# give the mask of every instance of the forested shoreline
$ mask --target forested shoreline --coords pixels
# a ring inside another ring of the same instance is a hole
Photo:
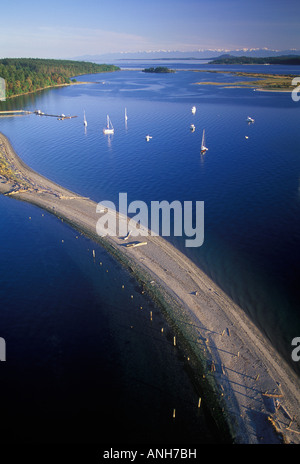
[[[300,65],[300,56],[294,55],[286,55],[271,57],[251,57],[243,56],[239,57],[230,55],[224,55],[212,60],[209,64],[251,64],[270,64],[293,65]]]
[[[5,58],[0,60],[0,77],[5,80],[6,94],[6,98],[24,94],[31,92],[58,85],[70,84],[72,77],[80,75],[87,74],[116,71],[120,69],[116,65],[98,64],[89,62],[66,60],[45,59],[33,58]]]

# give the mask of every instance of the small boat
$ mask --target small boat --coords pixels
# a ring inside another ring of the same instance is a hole
[[[191,132],[194,132],[195,130],[195,125],[193,124],[191,124],[190,128]]]
[[[110,119],[108,114],[107,117],[107,124],[106,128],[103,129],[104,134],[112,134],[114,133],[114,129]]]
[[[201,154],[204,154],[208,149],[205,145],[205,128],[203,131],[201,146]]]
[[[85,110],[84,113],[84,126],[86,127],[87,126],[87,122],[85,114]]]
[[[251,123],[255,122],[254,121],[254,119],[249,116],[248,116],[246,120],[246,122]]]
[[[191,110],[194,115],[196,112],[196,108],[194,105]]]
[[[128,119],[127,114],[127,110],[125,107],[125,121],[126,123]]]
[[[147,134],[145,138],[147,142],[151,139],[152,139],[152,136],[148,135]]]

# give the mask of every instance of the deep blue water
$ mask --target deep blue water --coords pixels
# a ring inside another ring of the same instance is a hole
[[[174,331],[170,328],[155,305],[149,300],[135,280],[100,247],[56,218],[31,205],[1,196],[1,275],[0,279],[1,321],[1,336],[6,340],[6,362],[1,362],[1,443],[37,444],[42,443],[122,445],[152,444],[219,443],[222,439],[212,420],[203,397],[203,408],[199,411],[197,407],[201,391],[195,388],[187,369],[188,362],[182,351],[173,346]],[[176,409],[176,421],[172,418]]]
[[[227,89],[217,86],[199,86],[194,83],[201,81],[235,82],[239,78],[226,74],[198,73],[182,69],[205,69],[205,65],[164,63],[179,70],[176,74],[150,75],[135,69],[155,64],[121,63],[125,70],[115,73],[77,77],[89,84],[49,90],[1,103],[2,107],[38,109],[48,113],[78,115],[75,119],[60,121],[56,119],[36,116],[0,119],[0,129],[11,141],[16,151],[29,166],[60,184],[96,201],[111,200],[118,204],[118,192],[127,192],[129,201],[142,200],[149,204],[154,200],[205,201],[205,238],[203,246],[197,249],[184,247],[184,238],[170,237],[171,241],[192,259],[228,293],[244,309],[296,371],[300,372],[298,365],[291,360],[291,340],[300,333],[299,296],[299,253],[300,235],[299,208],[300,139],[299,124],[300,104],[293,101],[290,93],[255,92],[250,89]],[[98,330],[93,322],[98,320],[101,327],[107,322],[118,333],[120,307],[128,311],[130,303],[114,290],[118,285],[112,279],[100,280],[88,251],[92,247],[84,238],[74,239],[76,232],[33,207],[1,197],[1,243],[5,245],[0,263],[1,279],[1,301],[5,300],[2,337],[7,338],[8,347],[15,350],[23,343],[28,346],[27,358],[32,358],[33,352],[44,354],[35,361],[45,370],[42,360],[49,356],[49,365],[69,372],[59,380],[71,383],[83,341],[78,327],[84,327],[84,339],[91,343],[84,351],[86,356],[92,355],[93,366],[105,358],[110,341],[116,357],[119,351],[107,330]],[[300,67],[268,66],[250,66],[250,71],[300,74]],[[116,132],[112,137],[104,136],[102,130],[106,121],[106,114],[110,115]],[[205,127],[208,150],[204,157],[200,155],[201,135]],[[23,338],[28,329],[32,335],[35,348]],[[122,281],[123,272],[111,262],[115,272]],[[17,330],[20,334],[19,340],[8,342]],[[83,126],[83,110],[88,120],[87,131]],[[256,119],[250,126],[245,121],[248,115]],[[190,133],[190,123],[195,123],[196,132]],[[190,112],[193,104],[198,108],[195,116]],[[149,143],[144,141],[147,133],[153,137]],[[128,114],[127,126],[124,120],[125,106]],[[62,350],[60,343],[65,343],[69,352]],[[108,298],[108,293],[115,296],[112,304]],[[34,215],[39,219],[35,222],[27,218]],[[131,354],[119,364],[127,364]],[[30,375],[27,381],[29,390],[32,383]],[[219,68],[239,70],[243,67]],[[161,367],[169,362],[162,358]],[[108,376],[117,374],[115,367]],[[154,349],[153,360],[159,351]],[[93,375],[91,368],[86,375]]]

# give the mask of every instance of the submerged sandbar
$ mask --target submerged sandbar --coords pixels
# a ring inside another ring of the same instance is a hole
[[[102,245],[134,273],[150,296],[157,301],[173,327],[179,342],[189,354],[189,358],[196,380],[201,382],[201,387],[220,427],[229,430],[234,443],[300,443],[300,380],[245,314],[224,292],[181,252],[161,237],[156,236],[138,237],[126,241],[120,236],[99,237],[96,232],[96,224],[100,214],[96,212],[96,202],[63,188],[29,168],[16,154],[7,138],[0,132],[0,193],[38,206],[61,218]],[[125,247],[126,243],[147,242],[147,246]],[[120,217],[120,221],[128,221],[127,217]]]

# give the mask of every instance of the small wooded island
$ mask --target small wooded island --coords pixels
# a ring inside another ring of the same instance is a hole
[[[152,67],[144,69],[141,71],[148,73],[175,73],[175,71],[166,67],[162,67],[160,66],[158,67]]]
[[[29,58],[6,58],[0,60],[0,77],[5,80],[6,88],[6,98],[8,98],[55,86],[71,84],[74,76],[97,73],[117,71],[119,67],[113,65],[99,64],[88,62],[68,60]]]

